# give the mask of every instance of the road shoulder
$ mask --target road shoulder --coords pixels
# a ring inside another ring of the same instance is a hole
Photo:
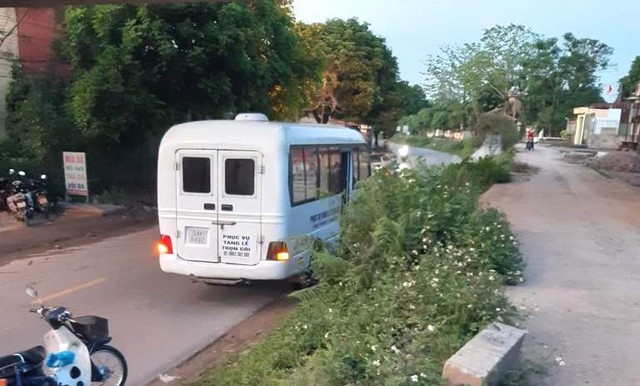
[[[177,385],[196,381],[200,376],[208,371],[226,363],[261,341],[269,332],[273,331],[296,304],[295,298],[282,297],[273,301],[236,326],[204,349],[196,353],[188,359],[174,368],[161,375],[146,386],[159,386],[168,384]]]
[[[157,215],[153,212],[137,210],[139,211],[121,211],[104,216],[98,211],[89,212],[69,211],[57,217],[47,221],[40,221],[31,227],[27,227],[20,223],[14,224],[15,220],[3,212],[2,217],[3,224],[12,223],[10,227],[4,227],[0,233],[0,266],[13,260],[23,258],[33,254],[45,252],[55,249],[64,249],[94,243],[102,240],[135,232],[157,226]]]

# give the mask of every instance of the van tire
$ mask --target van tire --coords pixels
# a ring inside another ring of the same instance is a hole
[[[313,272],[312,262],[310,260],[308,267],[294,280],[293,285],[294,290],[298,290],[311,287],[317,285],[318,281]],[[314,239],[312,249],[313,253],[326,251],[326,247],[324,242],[319,239]]]

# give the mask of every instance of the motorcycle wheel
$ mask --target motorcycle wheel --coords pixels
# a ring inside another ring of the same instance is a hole
[[[122,353],[114,347],[107,345],[103,345],[95,349],[90,355],[91,361],[97,370],[104,379],[103,381],[92,382],[91,385],[120,386],[124,386],[128,375],[128,369],[126,361]]]

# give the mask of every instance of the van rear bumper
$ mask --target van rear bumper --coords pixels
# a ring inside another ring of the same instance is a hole
[[[271,261],[261,261],[255,265],[246,265],[206,262],[201,262],[184,260],[173,254],[161,254],[159,259],[161,270],[166,273],[171,273],[195,277],[201,279],[248,280],[281,280],[289,278],[303,271],[304,264],[302,259],[293,259],[285,262]]]

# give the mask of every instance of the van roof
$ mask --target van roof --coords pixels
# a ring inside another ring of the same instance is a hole
[[[162,140],[163,145],[169,146],[217,144],[252,144],[256,143],[261,145],[276,144],[285,141],[292,144],[317,143],[343,143],[366,144],[364,136],[358,131],[341,126],[331,125],[273,122],[222,120],[209,120],[205,121],[197,121],[179,124],[172,127],[166,132]]]

